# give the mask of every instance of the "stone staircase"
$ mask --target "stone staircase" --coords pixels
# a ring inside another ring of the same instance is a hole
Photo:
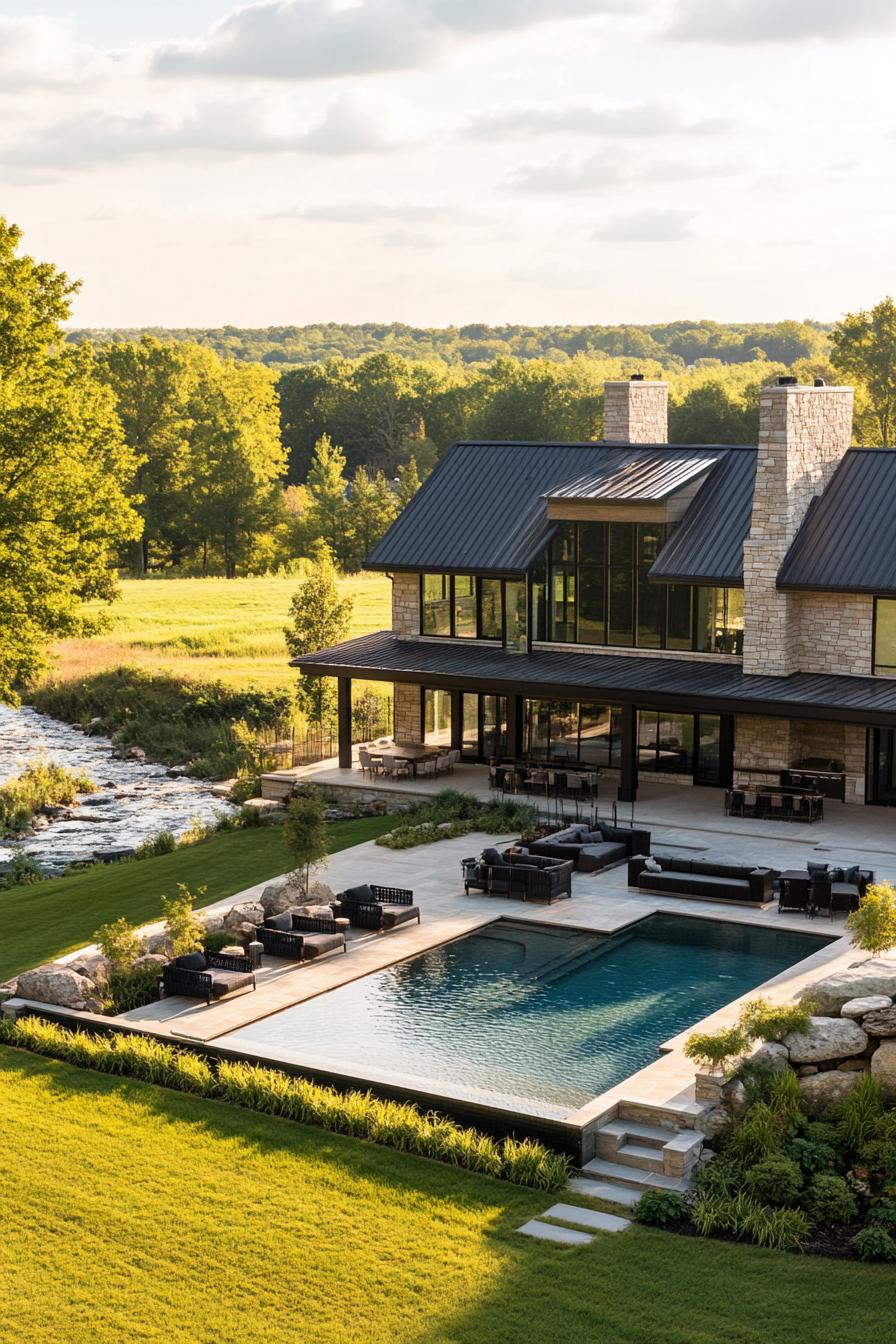
[[[629,1108],[622,1102],[615,1117],[604,1120],[595,1133],[595,1156],[572,1178],[571,1187],[579,1193],[614,1201],[632,1207],[646,1190],[651,1188],[685,1193],[690,1189],[691,1175],[699,1160],[705,1136],[697,1126],[702,1108],[698,1104],[681,1108],[661,1107],[651,1108],[641,1104]]]

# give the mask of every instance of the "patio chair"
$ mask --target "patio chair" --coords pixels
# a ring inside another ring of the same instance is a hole
[[[810,897],[813,914],[823,914],[830,918],[832,917],[832,880],[828,877],[814,877],[811,882],[811,893]]]
[[[433,758],[429,759],[424,759],[419,762],[417,766],[417,777],[431,776],[433,777],[437,774],[438,760],[441,758]]]
[[[371,755],[369,749],[364,747],[359,747],[358,756],[362,776],[366,773],[372,777],[377,774],[381,774],[383,769],[382,762],[380,759],[374,759]]]
[[[448,751],[448,768],[449,772],[453,772],[455,766],[459,764],[461,760],[461,752],[458,748],[453,748]]]
[[[177,957],[163,967],[159,985],[161,997],[181,996],[204,999],[208,1005],[230,994],[255,989],[256,985],[252,962],[248,956],[223,953],[194,952]]]
[[[335,913],[349,919],[352,927],[368,929],[380,932],[390,931],[402,924],[416,920],[419,924],[421,917],[420,909],[413,902],[413,891],[371,884],[364,884],[347,890],[339,896],[335,906]]]
[[[791,912],[800,912],[808,914],[810,906],[810,883],[807,875],[806,879],[787,879],[782,882],[782,888],[778,903],[778,913]]]
[[[257,936],[267,954],[283,959],[304,962],[337,950],[347,951],[344,934],[337,928],[334,916],[329,919],[321,917],[300,916],[288,910],[277,915],[269,916],[257,931]]]

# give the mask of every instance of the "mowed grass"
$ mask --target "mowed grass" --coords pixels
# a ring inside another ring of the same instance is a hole
[[[192,1344],[652,1344],[847,1344],[891,1337],[893,1269],[795,1256],[746,1246],[688,1239],[638,1226],[572,1250],[519,1238],[514,1229],[547,1208],[548,1197],[361,1142],[127,1080],[92,1073],[0,1047],[0,1186],[4,1193],[4,1235],[0,1241],[0,1318],[32,1344],[112,1344],[182,1340]]]
[[[92,941],[95,930],[104,923],[122,916],[136,924],[152,921],[162,916],[161,896],[176,896],[178,883],[184,883],[195,893],[203,884],[208,890],[201,903],[210,904],[288,870],[293,866],[278,827],[270,826],[218,834],[172,853],[138,862],[92,867],[74,875],[0,893],[0,983],[26,969],[62,955]],[[372,817],[337,823],[329,828],[331,853],[365,842],[389,829],[390,817]]]
[[[111,629],[93,638],[63,640],[56,644],[51,676],[67,680],[128,664],[245,687],[250,684],[266,689],[294,685],[283,634],[292,597],[302,580],[297,577],[266,577],[229,580],[219,578],[126,580],[121,583],[122,599],[105,610],[113,623]],[[353,600],[352,637],[388,627],[391,623],[391,583],[385,575],[355,575],[340,580],[340,592]]]

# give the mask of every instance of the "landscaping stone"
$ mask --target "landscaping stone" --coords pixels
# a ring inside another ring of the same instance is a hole
[[[751,1057],[751,1061],[765,1066],[777,1073],[784,1072],[787,1068],[790,1055],[787,1046],[781,1043],[773,1042],[767,1042],[758,1047]]]
[[[223,929],[244,932],[246,924],[253,929],[263,923],[266,916],[264,908],[260,902],[246,902],[235,905],[223,916]],[[842,1053],[854,1053],[851,1051]]]
[[[71,960],[65,964],[72,970],[88,979],[98,986],[106,986],[112,969],[111,962],[98,952]]]
[[[517,1230],[520,1234],[566,1245],[587,1245],[594,1239],[590,1234],[541,1222],[536,1219],[532,1219]]]
[[[896,1100],[896,1041],[888,1041],[881,1043],[870,1059],[870,1069],[873,1076],[880,1082],[885,1094],[889,1100]]]
[[[145,954],[153,954],[166,952],[168,946],[167,935],[164,931],[161,931],[145,935],[141,939],[141,943]]]
[[[797,1068],[797,1073],[799,1077],[808,1077],[816,1074],[820,1071],[816,1065],[804,1065]]]
[[[846,1059],[841,1061],[838,1066],[838,1071],[853,1072],[863,1072],[868,1070],[870,1062],[867,1058],[863,1058]]]
[[[221,931],[224,927],[224,917],[221,913],[215,912],[197,912],[197,918],[207,933],[212,933]]]
[[[137,971],[145,969],[149,967],[156,967],[160,968],[168,963],[168,957],[160,953],[145,953],[138,957],[133,964],[133,969]]]
[[[328,905],[337,899],[336,893],[325,883],[315,880],[310,883],[305,894],[305,904]]]
[[[558,1202],[547,1210],[543,1217],[557,1219],[587,1229],[614,1232],[622,1231],[630,1225],[630,1220],[619,1216]]]
[[[825,1110],[840,1103],[848,1094],[856,1084],[860,1076],[859,1072],[842,1072],[838,1070],[831,1070],[799,1079],[799,1087],[805,1101],[811,1109]]]
[[[283,877],[268,885],[262,893],[259,902],[263,909],[266,917],[281,913],[293,906],[300,894],[287,878]]]
[[[870,995],[852,999],[845,1003],[840,1010],[841,1017],[860,1020],[867,1014],[891,1007],[892,1000],[887,995]]]
[[[865,960],[819,981],[807,985],[798,996],[801,1001],[808,1001],[822,1013],[839,1013],[844,1004],[855,998],[873,995],[896,997],[896,959],[891,957]]]
[[[632,1208],[636,1206],[643,1193],[643,1189],[611,1184],[607,1182],[600,1182],[581,1177],[572,1177],[569,1182],[569,1189],[584,1196],[616,1203],[624,1207]]]
[[[804,1033],[789,1033],[784,1042],[790,1053],[790,1061],[795,1064],[819,1063],[856,1055],[864,1051],[868,1043],[868,1036],[856,1023],[848,1019],[823,1017],[811,1017],[809,1029]]]
[[[49,964],[21,973],[17,979],[17,993],[21,997],[39,1002],[81,1010],[99,1012],[102,1006],[97,994],[96,985],[90,980],[65,966]]]
[[[891,1006],[868,1013],[862,1020],[862,1028],[872,1036],[880,1038],[896,1037],[896,1007]]]

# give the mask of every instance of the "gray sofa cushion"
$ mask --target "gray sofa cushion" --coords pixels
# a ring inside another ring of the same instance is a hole
[[[303,959],[312,959],[334,950],[341,949],[345,942],[344,935],[340,932],[337,933],[322,933],[304,934],[303,939]]]

